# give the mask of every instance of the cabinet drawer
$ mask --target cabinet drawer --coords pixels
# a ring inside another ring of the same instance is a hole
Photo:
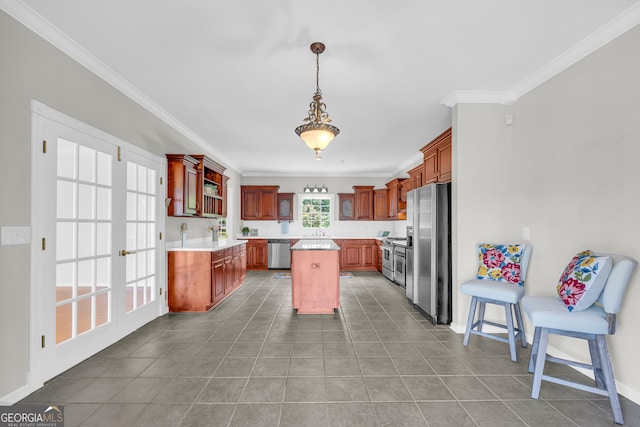
[[[212,259],[214,262],[219,260],[224,259],[225,255],[225,250],[222,250],[222,249],[212,253]]]

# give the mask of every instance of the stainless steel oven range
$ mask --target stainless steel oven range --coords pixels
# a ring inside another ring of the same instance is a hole
[[[382,242],[382,274],[388,279],[393,282],[399,283],[398,280],[402,282],[402,286],[404,286],[404,248],[406,245],[406,238],[402,237],[387,237]],[[402,258],[402,277],[396,277],[396,265],[395,254],[398,247],[403,247],[398,253],[398,256]]]
[[[382,273],[388,280],[393,281],[394,279],[393,245],[390,240],[385,239],[382,243]]]
[[[405,288],[406,278],[406,239],[403,243],[399,242],[394,243],[394,282],[401,286]]]

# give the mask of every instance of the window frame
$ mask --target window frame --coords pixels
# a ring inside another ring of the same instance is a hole
[[[332,225],[334,212],[334,208],[335,204],[333,195],[324,193],[322,194],[315,194],[301,193],[299,196],[300,203],[299,204],[299,217],[301,221],[301,227],[304,229],[329,229]],[[313,200],[315,199],[325,199],[329,201],[329,212],[325,214],[326,216],[326,226],[322,224],[323,220],[320,220],[321,225],[317,226],[309,225],[305,225],[306,220],[305,220],[303,211],[304,211],[305,200]]]

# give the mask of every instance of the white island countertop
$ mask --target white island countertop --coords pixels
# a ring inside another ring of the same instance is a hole
[[[340,250],[340,248],[333,240],[329,239],[302,239],[290,248],[292,251],[299,250]]]
[[[178,243],[177,246],[167,246],[165,251],[208,251],[212,252],[240,245],[246,244],[245,240],[222,239],[214,242],[213,241],[205,242],[188,242],[184,247]]]
[[[351,239],[358,240],[368,240],[373,239],[382,241],[384,238],[380,237],[358,236],[314,236],[292,235],[273,235],[255,236],[251,236],[237,235],[237,239],[247,240],[258,239],[266,239],[295,240],[347,240]]]

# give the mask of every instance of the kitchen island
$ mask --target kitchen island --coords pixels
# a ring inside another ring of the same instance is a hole
[[[292,304],[299,314],[331,314],[339,308],[340,285],[340,247],[332,240],[326,239],[301,240],[291,247]]]

